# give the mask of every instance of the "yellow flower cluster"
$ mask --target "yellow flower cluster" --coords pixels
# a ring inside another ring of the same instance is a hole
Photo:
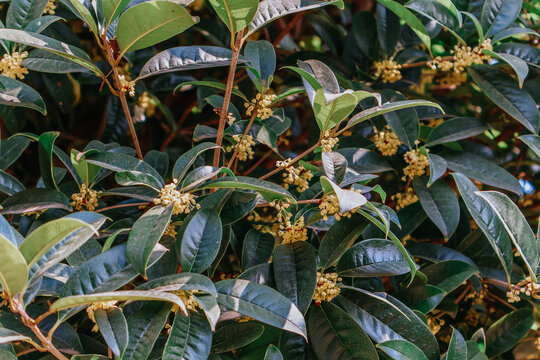
[[[467,80],[467,73],[465,72],[457,72],[453,71],[447,73],[442,77],[438,80],[440,84],[445,85],[460,85],[466,82]]]
[[[299,241],[303,241],[307,240],[307,229],[305,228],[304,217],[302,216],[296,221],[292,224],[292,214],[288,210],[290,204],[275,200],[269,203],[270,206],[274,208],[277,212],[277,222],[279,225],[279,229],[277,233],[278,236],[281,237],[283,244],[288,244],[293,243]]]
[[[198,302],[192,294],[198,292],[195,290],[191,291],[181,290],[180,290],[172,292],[176,295],[181,299],[185,306],[188,311],[197,311],[197,307],[198,308],[202,309]],[[175,313],[181,308],[178,305],[174,304],[171,310]]]
[[[275,166],[282,168],[286,171],[283,175],[284,188],[289,189],[289,185],[297,185],[297,192],[303,192],[308,189],[309,185],[309,181],[312,179],[313,175],[310,170],[305,169],[303,165],[301,165],[295,168],[295,167],[291,165],[292,160],[290,158],[283,161],[277,161]]]
[[[172,221],[173,220],[170,220],[163,234],[165,236],[167,236],[176,237],[177,233],[175,226]]]
[[[316,305],[320,305],[322,301],[330,301],[340,294],[340,289],[336,283],[343,280],[339,277],[337,273],[326,273],[317,272],[317,282],[315,292],[313,296],[313,300],[315,301]]]
[[[379,132],[375,127],[374,132],[373,140],[377,148],[381,153],[382,155],[386,156],[390,156],[396,154],[398,147],[403,143],[399,139],[397,135],[392,131],[388,124],[386,125],[383,130]]]
[[[55,10],[57,7],[55,0],[49,0],[43,12],[45,14],[53,15],[55,14]]]
[[[239,161],[245,161],[249,159],[253,159],[254,153],[252,149],[252,146],[256,145],[251,135],[244,135],[246,136],[238,135],[233,135],[233,140],[236,141],[236,145],[233,145],[226,148],[226,151],[229,152],[233,151],[236,148],[238,148],[238,157],[237,155]]]
[[[517,284],[506,293],[509,303],[518,302],[521,300],[520,295],[524,294],[524,295],[533,297],[540,300],[539,292],[540,294],[540,284],[532,282],[530,276],[525,279]]]
[[[119,75],[120,84],[120,88],[119,90],[124,93],[128,93],[131,97],[135,96],[135,81],[131,81],[127,80],[125,75]]]
[[[148,92],[144,91],[141,95],[138,100],[138,105],[142,108],[144,109],[146,116],[150,117],[155,113],[156,105],[154,101],[150,95],[149,96]]]
[[[427,325],[430,330],[434,335],[438,333],[442,327],[443,325],[444,327],[445,322],[444,320],[436,317],[430,316],[428,316],[427,319]]]
[[[228,124],[228,125],[232,125],[236,119],[233,115],[233,114],[229,112],[227,115],[226,120]],[[220,115],[221,113],[221,108],[219,107],[217,108],[215,108],[214,111],[217,115]]]
[[[330,135],[329,131],[326,131],[324,137],[321,141],[322,151],[325,152],[331,152],[333,148],[339,141],[339,139],[335,137],[330,137]]]
[[[257,116],[262,120],[266,119],[272,116],[272,111],[270,107],[272,103],[277,97],[276,95],[272,94],[267,94],[263,95],[260,93],[256,95],[256,98],[252,99],[250,103],[245,103],[246,111],[246,116],[251,116],[254,110],[258,111],[257,112]]]
[[[112,300],[114,301],[110,301],[93,303],[88,307],[86,309],[89,319],[95,324],[92,330],[93,332],[97,332],[99,329],[95,319],[95,311],[99,309],[106,310],[113,308],[116,308],[117,301]]]
[[[98,198],[101,192],[102,191],[97,191],[90,188],[84,183],[80,186],[80,192],[76,193],[71,196],[72,200],[71,205],[73,207],[77,210],[83,210],[83,206],[89,211],[93,211],[98,205]]]
[[[168,205],[174,202],[173,208],[172,215],[178,215],[183,213],[187,214],[194,208],[200,209],[200,205],[196,203],[195,198],[191,193],[182,193],[176,189],[178,183],[177,179],[173,179],[173,182],[164,186],[160,191],[159,194],[160,197],[154,199],[154,204],[159,205],[159,204]]]
[[[385,83],[389,82],[392,83],[396,82],[402,79],[402,76],[400,71],[401,65],[396,63],[393,59],[384,60],[379,62],[374,62],[375,72],[374,76],[378,77],[382,75],[382,81]]]
[[[253,224],[253,228],[261,232],[270,234],[274,236],[278,236],[279,226],[279,221],[277,217],[271,214],[270,215],[260,216],[257,212],[253,210],[249,215],[247,219],[251,222],[257,224]]]
[[[437,73],[437,71],[430,68],[423,68],[421,71],[421,75],[418,84],[414,84],[410,86],[410,89],[417,92],[421,94],[424,94],[427,86],[428,84],[432,84],[435,76]]]
[[[397,210],[398,210],[418,201],[419,200],[413,189],[409,187],[402,193],[398,193],[392,196],[391,198],[397,202],[396,209]]]
[[[340,219],[339,210],[340,209],[339,204],[339,200],[335,194],[325,194],[319,203],[318,207],[319,207],[321,215],[325,221],[328,220],[328,216],[334,215],[337,221],[341,220]]]
[[[413,177],[423,175],[426,171],[426,169],[429,165],[429,161],[427,156],[421,153],[416,148],[405,153],[404,157],[405,161],[409,164],[403,170],[405,175],[401,180],[405,180],[407,176],[412,179]]]
[[[22,61],[28,56],[28,52],[25,51],[21,52],[14,52],[10,55],[11,54],[4,54],[0,61],[0,74],[13,79],[20,78],[18,79],[23,79],[25,74],[28,74],[28,69],[22,66]]]

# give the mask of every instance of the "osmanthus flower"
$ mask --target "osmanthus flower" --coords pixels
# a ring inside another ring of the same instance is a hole
[[[131,81],[126,79],[126,75],[119,75],[120,84],[120,88],[119,90],[124,93],[128,93],[130,97],[131,97],[135,96],[135,81]]]
[[[169,222],[163,234],[165,236],[167,236],[176,237],[177,233],[174,223],[173,224],[172,220],[169,220]]]
[[[340,294],[340,289],[337,283],[343,280],[339,277],[337,273],[327,273],[317,272],[317,278],[315,292],[313,296],[313,301],[314,299],[316,305],[320,305],[324,301],[331,301]]]
[[[49,0],[43,12],[43,14],[45,14],[54,15],[57,7],[58,6],[55,0]]]
[[[404,158],[408,165],[403,169],[405,176],[401,179],[404,180],[408,177],[412,179],[412,178],[416,176],[420,176],[426,173],[426,169],[429,165],[429,161],[427,156],[419,151],[418,149],[414,149],[405,153]]]
[[[13,79],[24,79],[24,75],[28,73],[28,69],[22,65],[22,61],[28,56],[28,52],[24,51],[22,52],[14,52],[10,54],[4,54],[0,61],[0,74]]]
[[[252,116],[253,111],[257,110],[257,115],[262,121],[272,116],[271,104],[275,100],[277,96],[273,94],[268,94],[270,93],[264,94],[258,93],[254,99],[249,102],[245,103],[246,111],[246,116]]]
[[[409,187],[404,191],[405,192],[394,194],[396,195],[392,195],[391,199],[396,201],[397,202],[396,209],[397,210],[401,209],[409,205],[418,201],[419,200],[417,196],[414,192],[413,188]]]
[[[89,306],[86,309],[89,319],[95,324],[93,328],[92,329],[93,332],[97,332],[99,329],[95,317],[95,311],[99,309],[106,310],[113,308],[117,308],[116,303],[117,305],[118,301],[113,300],[111,301],[99,302],[93,303]]]
[[[333,147],[340,141],[337,137],[331,137],[329,131],[326,131],[324,137],[321,141],[322,151],[325,152],[332,152]]]
[[[430,330],[434,335],[438,333],[445,324],[445,320],[438,317],[432,316],[427,316],[427,325]]]
[[[98,198],[102,191],[97,191],[90,188],[85,184],[83,183],[80,187],[79,193],[72,194],[71,198],[72,198],[71,206],[80,211],[85,207],[88,211],[92,211],[96,209],[98,205]]]
[[[139,98],[137,103],[144,111],[146,115],[146,116],[151,117],[155,112],[156,107],[155,100],[150,96],[148,92],[144,91]]]
[[[292,222],[292,214],[289,210],[290,204],[276,200],[269,203],[269,205],[277,211],[276,217],[279,228],[277,235],[281,238],[282,244],[290,244],[299,241],[304,241],[308,239],[307,234],[307,229],[304,222],[305,221],[303,216]]]
[[[233,113],[229,112],[227,115],[226,120],[228,125],[232,125],[236,119],[233,115]],[[222,114],[221,113],[221,107],[219,107],[212,110],[218,115]]]
[[[526,296],[532,296],[533,298],[540,299],[539,292],[540,294],[540,284],[533,282],[532,281],[530,276],[525,279],[519,282],[515,285],[511,287],[509,291],[506,293],[509,303],[519,302],[521,300],[521,296],[525,295]]]
[[[392,83],[396,82],[402,79],[402,75],[400,71],[401,65],[396,62],[392,59],[388,59],[380,61],[374,62],[375,72],[375,77],[381,77],[383,82],[388,83],[386,82]]]
[[[251,135],[232,135],[233,139],[237,144],[230,146],[226,148],[226,152],[230,152],[237,148],[238,150],[238,154],[237,156],[239,161],[246,161],[249,159],[253,159],[254,152],[252,148],[256,144]]]
[[[290,185],[297,185],[297,192],[303,192],[309,188],[309,181],[314,177],[310,170],[305,169],[303,165],[295,167],[291,164],[292,160],[290,158],[283,161],[277,161],[276,166],[284,169],[283,177],[284,187],[289,190]]]
[[[398,137],[391,129],[387,124],[383,129],[383,131],[379,131],[374,127],[374,133],[373,140],[375,145],[382,155],[386,156],[390,156],[396,154],[399,146],[402,144]]]
[[[172,203],[174,204],[173,207],[172,215],[188,214],[193,208],[200,209],[200,205],[196,203],[194,195],[190,193],[182,193],[176,189],[178,183],[178,179],[173,179],[173,182],[164,186],[159,192],[159,198],[156,198],[152,201],[157,205],[168,205]]]
[[[176,295],[181,299],[185,306],[188,311],[197,311],[197,309],[202,309],[198,302],[192,294],[197,292],[197,290],[193,290],[189,291],[185,290],[179,290],[171,292]],[[176,313],[180,308],[178,305],[174,304],[171,310],[172,311]]]

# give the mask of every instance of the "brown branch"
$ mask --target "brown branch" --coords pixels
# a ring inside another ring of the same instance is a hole
[[[216,142],[218,146],[214,151],[213,166],[218,168],[219,164],[219,157],[221,149],[223,138],[225,126],[225,122],[228,114],[228,110],[233,88],[236,69],[237,64],[239,56],[243,41],[242,42],[243,30],[240,30],[236,35],[236,45],[233,50],[233,54],[230,66],[226,85],[226,89],[222,106],[220,114],[220,118]]]
[[[93,211],[98,213],[103,212],[109,210],[120,208],[130,207],[139,206],[146,206],[154,203],[151,202],[145,202],[141,203],[137,203],[121,204],[103,208]]]
[[[291,165],[302,159],[303,157],[307,155],[313,151],[319,146],[320,142],[319,140],[318,142],[308,149],[293,159],[291,161]],[[275,169],[264,175],[258,179],[263,180],[283,170],[283,168],[279,167],[275,168]]]
[[[253,124],[257,114],[257,108],[255,107],[253,111],[253,113],[247,125],[241,138],[239,143],[241,143],[244,139],[244,138],[248,133],[252,125]],[[232,165],[239,151],[239,147],[235,145],[234,151],[227,165],[229,169]]]
[[[268,150],[263,156],[259,158],[255,164],[254,164],[247,170],[241,175],[246,176],[248,175],[261,165],[268,157],[274,153],[274,151],[272,150]]]
[[[303,17],[303,13],[299,13],[295,15],[295,16],[291,21],[287,27],[277,36],[273,43],[273,47],[277,47],[283,38],[288,34],[290,34],[290,32],[300,21]]]

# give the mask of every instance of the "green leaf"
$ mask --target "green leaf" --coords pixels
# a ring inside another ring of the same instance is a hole
[[[533,66],[540,67],[540,50],[532,46],[526,44],[520,43],[507,42],[502,44],[495,47],[494,51],[498,53],[504,53],[516,56],[524,60]]]
[[[500,221],[515,247],[522,258],[532,279],[536,282],[536,270],[538,267],[540,258],[538,243],[531,228],[526,219],[515,203],[510,200],[506,195],[495,191],[480,191],[475,193],[484,199],[489,206]]]
[[[388,295],[384,298],[364,291],[359,291],[345,290],[342,295],[338,296],[338,302],[342,307],[362,328],[374,342],[378,343],[383,342],[389,339],[397,339],[406,340],[414,344],[421,349],[428,359],[433,360],[439,360],[439,347],[437,341],[427,326],[414,312],[397,300]]]
[[[236,180],[230,177],[224,177],[208,182],[203,186],[198,189],[219,188],[230,188],[254,190],[261,194],[267,201],[280,200],[286,199],[294,202],[295,201],[292,195],[284,188],[268,181],[256,179],[250,177],[238,176]]]
[[[271,345],[268,346],[265,353],[264,360],[283,360],[283,356],[277,346],[271,344]]]
[[[295,305],[282,295],[272,288],[241,279],[234,280],[224,280],[216,283],[216,288],[218,292],[218,303],[226,308],[240,313],[272,326],[280,328],[286,331],[292,332],[307,338],[305,321],[301,313]]]
[[[427,154],[428,158],[430,171],[430,175],[427,184],[428,187],[432,185],[434,182],[445,174],[447,169],[447,164],[446,160],[442,157],[438,155],[431,153]]]
[[[427,360],[426,355],[414,344],[408,341],[399,339],[392,340],[388,340],[377,344],[377,348],[381,350],[393,359],[408,360]]]
[[[129,316],[127,320],[129,335],[129,341],[122,358],[124,360],[134,360],[147,359],[158,337],[165,325],[171,308],[170,304],[155,303],[148,303],[139,310]]]
[[[48,0],[12,0],[9,5],[6,17],[6,27],[13,29],[20,29],[24,28],[33,20],[41,16],[47,4]]]
[[[426,314],[433,310],[444,298],[447,294],[447,292],[437,287],[430,285],[421,285],[413,287],[405,288],[395,293],[396,298],[397,298],[413,310],[416,310]]]
[[[246,27],[250,22],[255,14],[259,5],[258,0],[208,0],[220,18],[230,30],[231,34],[235,34]]]
[[[277,290],[291,301],[304,313],[307,311],[312,299],[316,287],[317,267],[315,253],[311,245],[306,242],[301,241],[290,244],[279,245],[274,251],[273,262],[274,273]]]
[[[39,188],[35,188],[31,189],[25,189],[9,197],[1,203],[2,208],[1,213],[4,214],[21,214],[27,212],[36,211],[54,208],[58,209],[71,210],[70,201],[64,194],[58,191],[54,190]]]
[[[216,67],[221,66],[229,66],[232,58],[232,50],[215,46],[185,46],[181,47],[177,47],[165,50],[152,57],[142,68],[137,78],[138,80],[164,73]],[[239,62],[244,62],[241,58]]]
[[[508,282],[510,282],[510,273],[512,268],[513,260],[512,243],[509,236],[506,232],[503,225],[497,216],[493,212],[491,208],[483,198],[475,194],[478,189],[467,177],[459,173],[452,173],[453,176],[462,198],[471,215],[488,240],[490,244],[500,261],[507,276]]]
[[[0,105],[20,107],[30,108],[31,109],[36,110],[45,115],[47,114],[46,106],[40,94],[31,87],[22,82],[2,75],[0,77],[0,81],[4,88],[0,90]]]
[[[485,65],[478,65],[470,68],[469,73],[474,81],[493,102],[511,116],[533,133],[538,133],[540,126],[540,117],[534,100],[530,94],[525,90],[520,88],[514,79],[502,70]]]
[[[520,13],[522,5],[522,0],[486,0],[483,5],[482,14],[480,19],[482,27],[486,33],[486,37],[490,37],[495,34],[511,25]]]
[[[88,55],[81,49],[46,36],[38,34],[26,32],[21,30],[7,29],[0,29],[0,39],[23,44],[47,51],[63,57],[89,69],[95,74],[100,77],[104,77],[104,74],[91,61]]]
[[[336,270],[341,276],[362,277],[387,276],[392,276],[404,274],[410,272],[410,268],[407,260],[403,254],[393,242],[389,240],[379,239],[364,240],[356,244],[342,255],[337,265]]]
[[[262,27],[278,18],[294,13],[309,10],[328,5],[335,5],[342,9],[345,7],[342,0],[325,1],[321,0],[260,0],[257,11],[253,17],[253,19],[249,24],[249,30],[246,37],[252,34]]]
[[[43,181],[47,188],[55,188],[59,190],[56,180],[54,176],[53,167],[53,152],[54,142],[60,133],[58,132],[47,132],[40,135],[38,142],[39,154],[39,160],[40,172],[42,176]]]
[[[406,7],[416,11],[425,16],[435,21],[450,31],[456,38],[462,42],[464,42],[458,34],[456,33],[462,25],[462,18],[461,14],[451,0],[413,0],[406,3]]]
[[[476,343],[475,341],[469,340],[467,342],[466,340],[467,348],[467,352],[468,360],[488,360],[488,358],[485,354],[480,348],[480,344]],[[483,348],[483,343],[482,345],[482,350]]]
[[[16,136],[1,140],[0,144],[0,169],[4,170],[14,163],[22,154],[27,147],[30,143],[30,139],[23,137],[19,136]]]
[[[514,26],[516,27],[510,27],[502,31],[501,31],[494,35],[492,39],[492,43],[497,43],[508,38],[515,37],[520,37],[515,35],[533,35],[537,36],[539,34],[535,30],[519,26]],[[514,43],[507,43],[512,45]]]
[[[49,73],[60,73],[83,72],[88,72],[88,68],[72,61],[64,57],[39,49],[35,49],[30,53],[28,57],[23,60],[22,65],[33,71]]]
[[[45,223],[30,233],[21,244],[19,249],[26,260],[29,267],[30,267],[34,264],[53,247],[77,231],[84,227],[88,227],[96,233],[98,231],[84,221],[83,221],[74,217],[67,216],[62,218]]]
[[[260,77],[263,82],[262,84],[268,86],[266,80],[274,74],[276,65],[276,56],[273,45],[269,42],[265,40],[258,41],[251,41],[246,44],[244,51],[244,57],[250,64],[260,75]],[[253,82],[257,83],[258,80],[254,74],[250,71],[247,72]]]
[[[0,215],[0,283],[2,290],[6,293],[8,297],[12,297],[21,291],[25,286],[28,276],[28,269],[25,258],[19,251],[16,246],[13,230],[4,218]]]
[[[119,48],[122,51],[121,56],[128,51],[134,51],[152,46],[184,31],[198,22],[197,18],[192,18],[188,11],[182,6],[173,2],[167,1],[157,1],[152,0],[135,5],[129,8],[119,17],[117,29],[117,40]]]
[[[421,21],[411,12],[407,8],[395,1],[391,0],[377,0],[378,2],[386,7],[400,17],[415,33],[427,47],[429,49],[431,49],[431,41],[430,37]]]
[[[126,254],[131,264],[142,276],[146,278],[146,272],[148,265],[148,261],[155,246],[161,238],[169,223],[173,210],[173,203],[166,207],[162,206],[157,206],[152,208],[142,215],[133,225],[127,241]]]
[[[319,262],[323,268],[327,268],[333,265],[346,251],[362,233],[368,224],[368,221],[360,221],[360,215],[354,215],[350,218],[344,218],[332,225],[326,233],[321,241],[318,254]]]
[[[453,328],[451,339],[448,348],[447,352],[444,356],[445,360],[468,360],[467,353],[467,345],[463,336],[457,329]]]
[[[267,233],[263,233],[254,229],[250,229],[245,236],[242,247],[242,269],[248,269],[253,266],[263,263],[267,263],[271,257],[274,250],[275,242],[276,242],[273,235]]]
[[[528,74],[529,70],[528,64],[523,60],[516,56],[510,54],[502,53],[496,53],[490,50],[485,49],[481,52],[503,61],[509,65],[514,71],[518,77],[519,87],[522,88],[525,80]]]
[[[174,90],[174,92],[175,92],[184,86],[203,86],[210,87],[218,89],[225,91],[226,90],[226,86],[225,84],[213,81],[190,81],[188,82],[184,82],[178,85]],[[231,93],[237,96],[238,96],[244,100],[244,101],[249,102],[247,98],[240,90],[233,88]]]
[[[254,321],[242,322],[231,321],[231,322],[220,323],[220,326],[216,330],[213,339],[211,351],[214,353],[223,353],[243,347],[259,338],[264,332],[264,326]]]
[[[534,321],[533,315],[530,309],[526,308],[522,308],[509,313],[492,324],[486,332],[486,355],[491,358],[501,354],[511,349],[522,337],[526,335],[533,325]]]
[[[468,263],[471,265],[476,265],[470,258],[458,251],[448,247],[431,243],[423,242],[417,242],[411,241],[407,243],[407,249],[413,256],[433,262],[438,262],[448,260],[457,260]]]
[[[28,336],[24,335],[12,330],[4,328],[0,328],[0,344],[4,344],[12,342],[21,341],[32,341],[32,338]],[[2,347],[0,347],[0,358],[5,359],[1,356],[6,356],[2,351]],[[14,360],[18,359],[15,357],[13,357]],[[12,358],[7,357],[6,358],[10,359]]]
[[[14,177],[8,173],[0,169],[0,192],[1,192],[9,196],[13,195],[18,192],[24,190],[24,185],[21,183]]]
[[[413,180],[413,186],[422,207],[428,216],[438,228],[447,240],[455,231],[459,222],[459,214],[460,210],[458,201],[454,192],[446,183],[441,180],[435,182],[428,188],[425,184],[426,177],[419,178],[415,177]]]
[[[480,134],[489,129],[489,126],[483,121],[479,119],[470,117],[458,117],[446,120],[441,124],[431,131],[426,141],[426,146],[432,146],[451,142],[468,138]]]
[[[517,138],[521,139],[520,140],[527,144],[527,145],[537,157],[540,157],[540,136],[536,135],[523,135]]]
[[[157,191],[161,190],[162,185],[161,181],[157,179],[153,176],[144,172],[138,171],[122,171],[115,174],[115,179],[118,184],[122,186],[126,186],[143,185],[148,186],[152,188]]]
[[[208,268],[212,263],[218,252],[222,238],[222,225],[219,215],[215,210],[204,208],[195,213],[191,218],[185,220],[179,233],[182,239],[179,250],[183,271],[192,272],[201,272]]]
[[[474,265],[460,261],[454,260],[448,260],[430,265],[422,269],[422,271],[428,279],[428,283],[437,287],[449,293],[454,290],[473,275],[479,272],[478,268]]]
[[[333,192],[337,196],[339,203],[339,212],[342,214],[358,208],[366,204],[367,200],[364,196],[351,190],[342,189],[335,183],[325,176],[321,176],[320,179],[321,185],[325,194]]]
[[[139,290],[173,291],[184,290],[197,290],[204,291],[214,296],[218,296],[213,282],[205,276],[197,273],[193,273],[183,272],[183,273],[167,275],[144,283],[136,288]]]
[[[446,161],[449,169],[463,174],[470,178],[477,180],[487,185],[503,189],[522,195],[523,191],[517,179],[511,173],[488,160],[480,156],[467,152],[449,151],[437,154],[443,157]]]
[[[28,32],[39,33],[43,32],[45,29],[51,25],[56,22],[64,19],[60,17],[51,15],[45,15],[31,21],[25,28],[24,30]],[[24,59],[23,61],[23,66],[24,64]]]
[[[329,302],[324,302],[317,306],[312,306],[309,313],[309,335],[313,349],[318,359],[331,360],[345,359],[356,360],[374,360],[378,359],[377,353],[371,341],[363,329],[340,308]]]
[[[172,176],[180,182],[182,180],[192,164],[194,163],[197,157],[207,150],[219,148],[219,146],[213,143],[205,142],[197,145],[180,156],[176,161],[173,168],[172,172]]]
[[[103,14],[106,23],[104,27],[108,27],[122,12],[130,2],[130,0],[102,0]]]
[[[350,93],[346,93],[331,102],[327,102],[323,89],[318,89],[314,99],[313,109],[317,123],[322,134],[330,130],[336,126],[342,121],[350,115],[357,105],[356,97]]]
[[[100,34],[98,31],[97,24],[94,17],[94,10],[93,6],[90,2],[82,0],[68,0],[70,5],[74,9],[73,13],[87,24],[90,29],[94,34],[97,38]]]
[[[190,359],[197,360],[204,360],[208,358],[212,344],[212,331],[208,322],[204,316],[197,312],[191,311],[188,317],[180,313],[176,314],[171,328],[170,333],[163,352],[162,360]]]
[[[104,339],[114,355],[120,357],[126,348],[129,338],[128,329],[128,325],[124,316],[122,310],[114,307],[106,310],[102,309],[95,310],[94,314],[96,322]]]
[[[380,106],[372,107],[358,113],[351,118],[347,123],[344,130],[349,128],[359,123],[377,116],[385,114],[394,111],[402,109],[409,108],[417,106],[428,106],[437,108],[442,111],[442,108],[437,104],[430,101],[422,100],[408,100],[406,101],[398,101],[390,103],[386,103]]]
[[[417,112],[412,108],[409,108],[383,114],[384,118],[391,128],[401,141],[411,149],[415,148],[415,142],[418,138],[419,130],[419,121]],[[406,97],[402,96],[394,95],[391,100],[407,100]]]
[[[256,206],[258,201],[258,194],[244,191],[233,191],[231,195],[227,201],[224,205],[222,210],[220,214],[223,225],[234,223],[242,219],[248,215]]]

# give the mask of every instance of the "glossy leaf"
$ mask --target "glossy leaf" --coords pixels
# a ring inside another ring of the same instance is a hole
[[[397,339],[382,342],[377,344],[377,348],[381,350],[390,357],[394,359],[407,360],[427,360],[426,356],[417,346],[410,342],[405,340]]]
[[[209,0],[210,3],[220,18],[230,30],[231,34],[235,34],[247,26],[253,18],[258,7],[258,0]]]
[[[212,347],[211,349],[213,353],[223,353],[240,348],[254,341],[262,335],[264,331],[264,327],[260,324],[254,321],[244,322],[239,322],[233,321],[231,322],[226,322],[217,328],[213,338]]]
[[[173,178],[177,179],[180,183],[192,164],[195,162],[196,158],[204,152],[211,149],[215,149],[220,147],[213,143],[206,142],[197,145],[191,149],[181,155],[176,161],[173,168],[172,172]]]
[[[188,317],[180,313],[176,313],[170,332],[168,339],[163,352],[162,360],[190,359],[197,360],[204,360],[208,358],[212,344],[212,331],[208,322],[204,316],[197,312],[191,311]]]
[[[0,76],[0,81],[3,85],[3,89],[0,89],[0,105],[30,108],[38,111],[44,115],[47,113],[46,106],[40,94],[30,86],[20,81],[4,76]]]
[[[0,169],[0,192],[1,192],[9,196],[13,195],[18,192],[24,190],[24,185],[21,183],[14,177],[8,173]]]
[[[294,201],[294,199],[290,193],[282,187],[268,181],[255,179],[253,178],[242,176],[237,176],[236,180],[230,177],[224,177],[208,182],[203,186],[198,189],[217,188],[230,188],[254,190],[258,192],[268,201],[287,199]]]
[[[127,346],[129,336],[127,323],[122,311],[117,308],[111,308],[106,310],[101,309],[97,309],[94,314],[96,322],[96,324],[112,352],[119,358]]]
[[[110,24],[117,18],[130,2],[129,0],[102,0],[103,14],[106,22],[106,26]]]
[[[522,337],[526,335],[529,330],[533,325],[534,319],[530,309],[524,308],[514,311],[497,320],[496,322],[492,324],[486,332],[486,355],[490,357],[494,357],[505,352],[514,346]]]
[[[59,132],[47,132],[42,134],[41,134],[38,140],[39,156],[39,162],[40,170],[42,177],[44,183],[47,188],[55,188],[59,191],[58,187],[57,182],[54,176],[53,161],[53,154],[54,142],[59,135]]]
[[[33,20],[41,16],[47,4],[47,0],[40,0],[36,1],[26,0],[11,0],[7,13],[6,20],[6,27],[14,29],[20,29],[24,28]]]
[[[489,37],[508,27],[508,26],[512,24],[519,14],[522,6],[522,0],[486,0],[483,6],[481,18],[480,20],[482,27],[486,33],[486,36]]]
[[[10,297],[14,296],[24,288],[28,277],[28,268],[24,257],[17,248],[14,232],[7,221],[0,215],[0,285],[2,286],[2,290]]]
[[[433,310],[444,298],[447,294],[447,292],[432,285],[421,285],[402,289],[395,294],[397,298],[413,310],[416,310],[426,314]]]
[[[422,269],[422,271],[428,279],[428,283],[437,287],[449,293],[454,290],[473,275],[479,272],[478,268],[474,265],[455,260],[448,260],[430,265]]]
[[[467,138],[481,134],[489,128],[487,124],[480,119],[468,117],[458,117],[446,120],[441,124],[431,131],[426,142],[426,146],[432,146],[442,144]]]
[[[21,155],[30,143],[30,139],[25,137],[15,136],[6,139],[2,139],[0,143],[0,169],[4,170],[14,163]]]
[[[447,353],[443,356],[448,360],[468,360],[467,347],[464,337],[458,330],[454,328],[452,334],[448,348]]]
[[[274,236],[270,234],[261,232],[254,229],[252,229],[247,232],[243,242],[242,255],[242,268],[247,269],[253,266],[263,263],[267,263],[271,256],[274,250],[275,242],[276,242]]]
[[[354,215],[350,218],[344,218],[334,224],[330,228],[325,234],[320,243],[318,255],[319,261],[323,268],[327,268],[333,265],[347,250],[355,241],[364,230],[369,223],[366,221],[359,221],[359,215]]]
[[[540,136],[534,135],[523,135],[518,138],[521,140],[528,145],[528,146],[533,152],[537,157],[540,157]]]

